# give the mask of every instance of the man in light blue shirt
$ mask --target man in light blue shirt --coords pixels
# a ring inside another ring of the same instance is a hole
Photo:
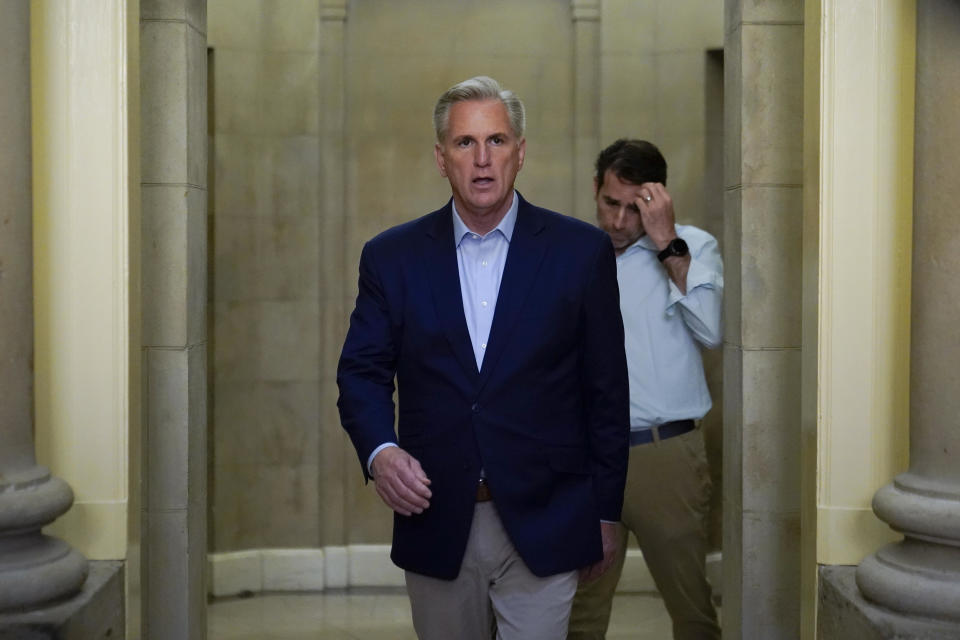
[[[646,141],[620,139],[602,151],[597,158],[595,184],[598,223],[608,234],[615,248],[629,377],[631,447],[622,518],[620,554],[614,566],[597,582],[580,585],[574,604],[568,639],[604,639],[609,620],[612,599],[624,562],[627,531],[633,532],[672,619],[674,638],[684,640],[721,638],[705,572],[705,557],[708,547],[706,523],[711,490],[703,436],[696,424],[712,407],[699,349],[721,345],[722,263],[717,241],[705,230],[675,223],[672,200],[666,189],[666,162],[656,146]]]

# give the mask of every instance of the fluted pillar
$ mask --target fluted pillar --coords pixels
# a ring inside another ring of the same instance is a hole
[[[914,215],[913,244],[910,433],[910,468],[878,492],[874,499],[874,510],[879,517],[905,536],[904,541],[885,546],[862,562],[857,571],[857,585],[869,600],[909,617],[935,618],[955,622],[960,638],[960,367],[960,330],[956,327],[960,308],[960,178],[956,162],[956,150],[960,144],[960,121],[956,118],[960,86],[960,5],[952,0],[928,0],[918,3]]]
[[[33,361],[32,212],[31,172],[29,0],[1,0],[0,5],[0,111],[0,612],[31,608],[78,591],[87,574],[87,560],[61,540],[42,535],[41,528],[68,510],[73,500],[72,489],[62,480],[51,477],[49,470],[36,464],[33,435]]]
[[[347,76],[346,63],[348,0],[322,0],[320,7],[319,78],[320,94],[319,123],[320,141],[320,272],[319,276],[321,337],[321,401],[321,436],[320,501],[327,507],[321,523],[321,545],[342,545],[347,538],[345,479],[355,470],[348,466],[351,444],[343,438],[336,406],[337,397],[336,372],[340,347],[346,334],[346,320],[353,302],[344,274],[351,272],[346,266],[346,251],[348,231],[346,185]],[[327,555],[326,587],[346,587],[346,571],[332,571],[334,564]]]
[[[574,138],[572,197],[574,215],[588,221],[594,221],[595,207],[593,199],[593,164],[598,150],[602,148],[599,132],[599,121],[601,88],[600,57],[601,23],[601,8],[599,0],[571,0],[571,8],[574,37],[574,66],[573,116]]]

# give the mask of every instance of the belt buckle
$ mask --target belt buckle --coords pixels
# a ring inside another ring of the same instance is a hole
[[[489,487],[486,482],[481,479],[477,486],[476,497],[476,502],[486,502],[491,500],[492,498]]]

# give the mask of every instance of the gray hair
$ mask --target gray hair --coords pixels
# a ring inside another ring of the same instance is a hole
[[[518,139],[523,137],[525,128],[525,110],[523,104],[513,91],[502,89],[498,81],[486,76],[476,76],[452,86],[440,96],[435,106],[433,120],[438,142],[443,142],[447,132],[450,109],[454,103],[465,101],[497,99],[504,105],[507,111],[513,133]]]

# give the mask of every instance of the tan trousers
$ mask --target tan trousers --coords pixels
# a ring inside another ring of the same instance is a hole
[[[577,571],[540,578],[531,573],[516,551],[508,537],[492,502],[477,503],[464,558],[458,577],[452,581],[437,579],[407,571],[405,575],[415,630],[420,640],[491,640],[494,636],[499,640],[560,640],[566,636],[571,604],[577,585]]]
[[[711,487],[702,431],[698,429],[663,441],[631,447],[626,491],[622,516],[622,542],[626,542],[628,530],[636,536],[647,565],[672,619],[675,640],[720,639],[720,632],[705,572],[705,558],[708,547],[706,524]],[[603,640],[609,623],[613,596],[622,571],[626,550],[624,543],[621,554],[612,567],[597,581],[579,588],[574,603],[567,637],[571,640]]]

